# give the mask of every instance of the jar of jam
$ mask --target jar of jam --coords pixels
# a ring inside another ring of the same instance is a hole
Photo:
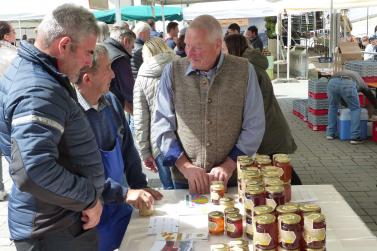
[[[266,190],[266,204],[274,208],[275,210],[276,206],[283,205],[285,202],[284,187],[282,186],[269,186],[265,188]]]
[[[304,231],[303,235],[304,241],[304,246],[305,248],[314,249],[320,249],[325,247],[326,237],[326,224],[324,215],[320,213],[311,213],[304,215]]]
[[[244,206],[246,214],[250,215],[251,217],[252,213],[252,209],[253,210],[255,206],[264,205],[266,204],[265,194],[264,192],[264,188],[259,186],[249,186],[245,192],[245,197]]]
[[[247,156],[238,156],[237,165],[237,173],[238,189],[238,193],[240,202],[242,202],[242,186],[241,188],[242,182],[242,176],[243,170],[248,169],[246,168],[252,167],[252,165],[254,161],[251,157]]]
[[[270,214],[265,214],[263,215],[259,215],[254,218],[255,224],[253,240],[255,247],[264,250],[272,249],[276,249],[278,245],[278,237],[276,220],[275,216],[274,216]]]
[[[250,182],[248,181],[253,181],[253,180],[261,182],[263,181],[262,176],[258,170],[259,169],[255,169],[253,170],[248,170],[244,172],[243,173],[241,183],[241,188],[242,192],[244,192],[246,187],[246,183]]]
[[[213,251],[228,251],[228,245],[227,245],[223,243],[219,243],[217,244],[213,244],[210,246],[210,250]]]
[[[220,199],[224,197],[225,190],[224,183],[221,181],[214,181],[211,183],[210,190],[211,202],[216,205],[219,205]]]
[[[286,183],[285,182],[283,186],[284,186],[285,201],[286,203],[291,201],[292,192],[292,188],[290,182]]]
[[[252,216],[246,215],[245,220],[246,220],[245,231],[246,235],[249,239],[253,239],[253,225]]]
[[[278,158],[284,157],[287,158],[289,157],[288,154],[276,153],[278,154],[273,154],[272,159],[273,165],[275,165],[277,157]]]
[[[241,239],[236,239],[238,240],[233,240],[229,241],[228,245],[229,249],[229,251],[234,250],[240,251],[241,250],[249,250],[249,242],[247,240]]]
[[[219,204],[220,202],[221,210],[224,211],[225,211],[225,209],[229,208],[233,208],[235,206],[234,201],[234,199],[233,198],[224,196],[225,197],[221,198]]]
[[[238,238],[242,237],[243,233],[243,228],[242,215],[240,214],[228,214],[226,218],[226,228],[227,236],[233,238]]]
[[[305,203],[299,207],[300,211],[301,220],[301,224],[303,227],[304,221],[304,216],[309,213],[321,213],[321,209],[319,205],[312,203]]]
[[[284,182],[289,182],[291,181],[292,171],[292,166],[289,158],[285,157],[279,157],[281,158],[276,158],[276,161],[275,166],[276,166],[283,169],[284,172],[283,179]]]
[[[270,171],[274,171],[279,173],[281,178],[282,179],[284,171],[280,168],[275,166],[264,166],[263,168],[262,166],[261,172],[262,170],[262,174],[263,174]]]
[[[208,214],[208,225],[209,233],[213,235],[222,235],[224,232],[224,215],[222,212],[218,211],[213,211]]]
[[[299,216],[299,209],[298,205],[292,204],[286,204],[278,206],[277,205],[276,211],[278,216],[285,214],[298,214]]]
[[[240,212],[239,208],[233,207],[229,208],[227,208],[224,210],[224,214],[225,218],[228,214],[238,214]]]
[[[299,215],[295,214],[283,214],[278,217],[278,225],[279,241],[279,245],[284,248],[291,250],[292,249],[298,249],[300,246],[300,241],[302,233],[301,226],[300,224],[301,218]]]

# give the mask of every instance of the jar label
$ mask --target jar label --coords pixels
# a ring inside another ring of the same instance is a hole
[[[325,240],[326,236],[326,229],[324,228],[320,229],[312,229],[311,231],[307,232],[304,233],[304,238],[306,242],[306,243],[310,243],[316,241],[321,241]]]
[[[270,206],[275,209],[277,205],[277,204],[274,199],[266,198],[266,205]]]
[[[236,226],[234,224],[228,223],[227,222],[226,227],[227,231],[233,233],[236,231]]]
[[[220,197],[219,193],[215,192],[211,192],[211,196],[210,194],[211,198],[211,200],[215,200],[216,201],[220,199]]]
[[[294,243],[296,239],[296,235],[295,232],[291,231],[281,230],[280,228],[279,235],[279,242],[283,242],[287,244],[292,244]]]
[[[245,205],[244,203],[245,210],[246,209],[252,210],[254,208],[254,204],[252,200],[248,199],[245,198],[245,203],[244,201]]]
[[[254,241],[255,245],[268,246],[269,246],[272,240],[272,239],[269,233],[259,233],[258,231],[254,231],[253,243]]]
[[[211,229],[212,231],[217,229],[217,224],[214,222],[209,221],[208,226],[210,231]]]
[[[253,235],[253,225],[251,224],[246,224],[246,233],[252,235]]]

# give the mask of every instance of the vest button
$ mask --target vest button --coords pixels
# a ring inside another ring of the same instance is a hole
[[[211,146],[211,144],[212,143],[208,142],[207,141],[206,146],[210,147],[208,146]]]
[[[200,82],[201,84],[206,85],[207,84],[207,80],[206,79],[202,79]]]
[[[212,103],[212,99],[210,97],[208,100],[209,105],[210,104]]]
[[[210,125],[212,123],[211,120],[207,120],[207,124]]]

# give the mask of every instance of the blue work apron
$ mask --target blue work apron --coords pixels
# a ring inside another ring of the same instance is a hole
[[[99,251],[110,251],[119,248],[131,217],[132,209],[130,205],[123,203],[108,203],[103,206],[103,210],[100,221],[97,227],[99,238]],[[111,108],[104,111],[108,118],[116,138],[114,148],[109,151],[100,150],[101,155],[105,171],[105,178],[111,178],[122,185],[126,184],[124,173],[124,164],[121,147],[120,139],[117,135],[117,131],[113,121],[113,117],[108,113],[112,113]]]

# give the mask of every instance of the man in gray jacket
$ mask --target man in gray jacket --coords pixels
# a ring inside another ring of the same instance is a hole
[[[14,183],[10,195],[8,207],[8,219],[11,238],[18,250],[97,250],[97,234],[94,227],[98,224],[103,208],[99,198],[102,192],[104,183],[104,170],[94,135],[84,114],[77,102],[76,93],[70,82],[75,82],[79,75],[80,69],[86,66],[91,66],[97,37],[99,30],[94,17],[87,9],[71,4],[64,4],[45,17],[37,29],[37,35],[35,46],[22,41],[17,56],[0,82],[0,143],[1,151],[10,162],[10,173]]]

